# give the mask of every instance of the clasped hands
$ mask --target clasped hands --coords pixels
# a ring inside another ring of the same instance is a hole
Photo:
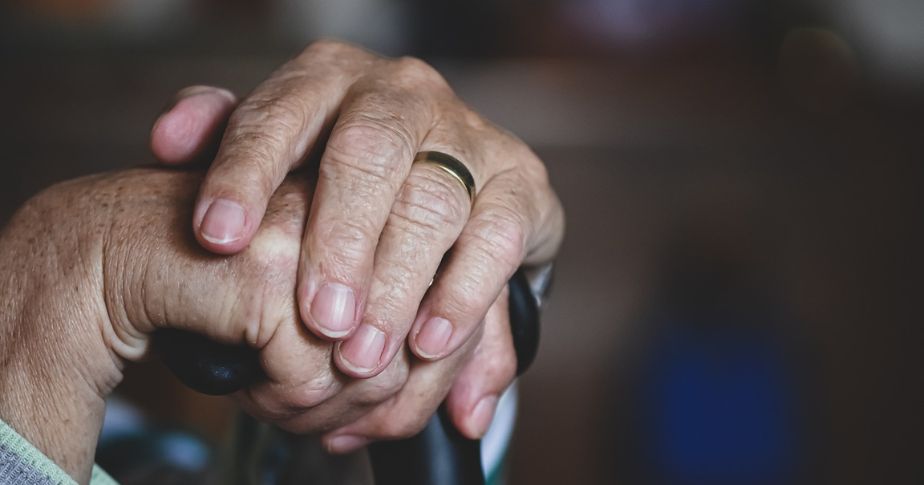
[[[6,276],[0,285],[8,304],[0,321],[0,344],[8,367],[0,378],[0,414],[75,477],[87,477],[105,396],[120,382],[123,365],[148,355],[151,335],[157,328],[179,328],[258,348],[267,380],[234,395],[247,412],[295,433],[323,433],[324,444],[333,452],[349,452],[372,441],[414,435],[445,398],[450,417],[463,434],[476,438],[486,431],[499,396],[513,379],[516,365],[507,318],[506,283],[518,266],[548,262],[557,250],[563,235],[563,212],[542,163],[523,143],[466,108],[436,71],[416,59],[386,59],[342,42],[317,42],[277,71],[241,102],[225,89],[200,86],[184,89],[152,128],[151,149],[162,165],[209,163],[206,174],[192,170],[139,169],[89,177],[53,186],[24,205],[3,232],[0,256]],[[417,151],[440,150],[464,161],[479,188],[474,202],[458,183],[433,165],[412,163]],[[76,434],[60,435],[63,422],[76,427]],[[298,169],[316,159],[318,170]],[[214,159],[204,160],[218,144]]]

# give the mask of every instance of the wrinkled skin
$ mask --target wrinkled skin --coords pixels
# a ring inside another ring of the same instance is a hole
[[[520,140],[480,117],[461,102],[434,68],[412,58],[388,59],[338,41],[316,42],[278,70],[241,102],[229,91],[203,85],[184,89],[152,128],[151,149],[162,164],[184,164],[199,160],[220,144],[207,173],[136,170],[80,179],[53,187],[28,202],[4,230],[0,244],[0,356],[0,416],[81,481],[87,480],[104,407],[103,398],[120,382],[123,365],[146,355],[151,332],[160,327],[177,327],[260,348],[268,380],[235,396],[249,413],[295,432],[320,432],[332,453],[355,450],[372,440],[402,438],[418,432],[443,399],[454,424],[466,437],[480,437],[490,424],[498,398],[514,377],[515,361],[507,319],[506,282],[518,266],[547,263],[558,250],[564,231],[564,214],[541,161]],[[472,202],[463,187],[432,164],[412,163],[416,151],[441,150],[462,160],[475,178],[478,194]],[[290,176],[314,152],[319,160],[317,181]]]
[[[220,137],[220,146],[201,187],[191,221],[198,241],[204,248],[219,254],[233,254],[245,248],[260,224],[266,203],[282,179],[314,153],[319,160],[317,188],[301,245],[296,297],[303,322],[314,334],[337,343],[333,357],[340,371],[360,379],[378,374],[408,346],[419,360],[434,361],[468,350],[481,332],[484,319],[518,266],[550,262],[561,242],[564,226],[563,212],[541,160],[519,139],[485,120],[459,100],[443,77],[427,64],[415,58],[386,58],[345,43],[319,40],[278,70],[239,103],[233,93],[214,87],[196,86],[181,90],[174,105],[156,121],[151,137],[152,152],[165,164],[187,163],[200,157]],[[431,164],[412,162],[417,151],[439,150],[459,158],[473,174],[478,192],[473,204],[462,185]],[[496,388],[496,384],[481,381],[467,385]],[[449,403],[472,409],[475,403]]]
[[[501,384],[512,380],[516,362],[508,356],[511,343],[503,302],[495,306],[478,337],[466,343],[466,350],[437,361],[410,363],[408,351],[401,351],[382,372],[368,379],[352,379],[339,372],[332,362],[333,343],[315,336],[300,321],[295,295],[302,234],[311,196],[309,180],[291,178],[282,183],[269,201],[264,221],[247,248],[232,256],[214,256],[201,249],[186,227],[202,177],[201,173],[140,169],[83,178],[54,186],[28,201],[17,213],[0,236],[0,290],[5,302],[0,313],[0,416],[83,484],[88,480],[107,395],[119,384],[126,363],[146,356],[152,331],[167,326],[206,334],[221,341],[240,342],[259,348],[268,380],[235,396],[249,412],[291,431],[327,433],[325,442],[331,450],[353,449],[372,439],[406,437],[421,429],[457,378],[472,382],[471,375],[487,375]],[[454,388],[451,393],[482,395],[484,390],[465,385]],[[467,410],[450,411],[461,425],[471,418]],[[342,432],[353,426],[363,427],[361,436]],[[350,440],[340,448],[335,440]]]
[[[312,333],[334,343],[332,361],[345,375],[365,379],[384,371],[409,348],[417,361],[464,360],[484,332],[484,323],[494,316],[506,320],[506,282],[519,265],[541,265],[553,259],[564,234],[564,214],[541,160],[520,140],[481,117],[458,99],[442,76],[426,63],[414,58],[386,58],[346,43],[320,40],[278,69],[243,100],[221,87],[193,86],[179,91],[174,104],[158,118],[151,132],[151,150],[162,164],[173,165],[202,161],[210,164],[190,217],[197,243],[215,254],[235,254],[247,248],[261,224],[268,201],[287,173],[304,165],[309,158],[319,161],[317,186],[305,224],[299,256],[295,298],[300,319]],[[491,421],[499,395],[511,382],[508,372],[463,372],[454,384],[445,404],[460,431],[468,437],[481,437]],[[374,414],[335,432],[328,443],[334,451],[351,451],[370,439],[390,437],[391,416]],[[473,203],[461,184],[432,164],[412,163],[416,151],[439,150],[459,158],[473,174],[478,193]],[[515,358],[511,346],[494,345],[495,359],[504,362]],[[424,393],[408,408],[429,408],[434,398]]]

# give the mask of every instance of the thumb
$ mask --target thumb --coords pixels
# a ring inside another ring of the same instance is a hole
[[[150,143],[151,151],[160,162],[166,164],[186,164],[201,156],[206,149],[216,143],[224,126],[237,103],[236,95],[225,89],[208,86],[190,86],[179,91],[172,106],[159,116],[152,127]]]

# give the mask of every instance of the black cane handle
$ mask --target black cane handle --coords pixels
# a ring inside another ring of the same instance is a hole
[[[374,444],[369,449],[377,485],[395,484],[412,485],[480,485],[484,483],[481,468],[479,441],[466,439],[458,433],[444,414],[440,412],[433,416],[424,430],[418,435],[408,439]],[[199,334],[177,330],[161,330],[155,337],[155,344],[164,363],[185,385],[199,392],[212,395],[229,394],[258,382],[263,376],[257,350],[244,346],[219,343]],[[522,270],[516,272],[509,282],[509,313],[514,345],[517,356],[517,374],[521,374],[532,363],[538,349],[539,333],[539,311],[528,281]]]

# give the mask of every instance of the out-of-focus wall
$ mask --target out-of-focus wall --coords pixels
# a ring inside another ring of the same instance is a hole
[[[523,404],[511,458],[510,483],[680,483],[684,473],[712,474],[696,483],[760,483],[760,474],[778,478],[775,483],[913,483],[920,477],[922,387],[920,367],[921,166],[924,95],[920,81],[921,2],[800,2],[695,0],[465,1],[442,2],[365,0],[342,2],[181,1],[102,0],[75,2],[45,0],[0,2],[0,35],[3,157],[0,167],[0,220],[40,187],[83,174],[152,162],[146,143],[151,123],[176,90],[188,84],[218,84],[244,94],[305,43],[321,35],[343,36],[393,55],[413,53],[438,65],[461,97],[489,118],[524,138],[545,160],[568,213],[569,231],[560,258],[554,296],[546,312],[540,358],[522,381]],[[154,363],[131,369],[124,391],[165,422],[178,420],[212,437],[221,437],[232,411],[226,403],[185,393]]]

